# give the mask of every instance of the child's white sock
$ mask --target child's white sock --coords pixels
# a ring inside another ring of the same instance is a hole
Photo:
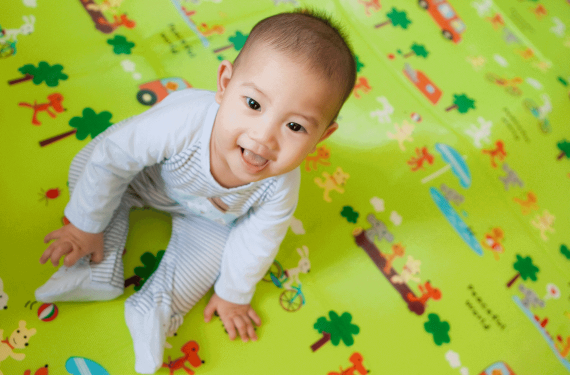
[[[167,304],[159,303],[151,307],[145,314],[141,314],[132,302],[127,300],[125,304],[125,319],[133,340],[135,356],[135,372],[142,374],[154,374],[163,364],[164,347],[166,338],[166,332],[170,324],[171,309]]]
[[[123,293],[123,289],[111,285],[107,283],[93,282],[91,279],[91,267],[87,258],[82,258],[76,264],[71,267],[61,266],[44,285],[36,289],[35,294],[36,300],[44,302],[81,301],[87,301],[110,300],[119,296]]]

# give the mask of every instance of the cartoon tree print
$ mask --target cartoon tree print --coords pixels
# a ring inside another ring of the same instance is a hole
[[[444,343],[450,343],[450,338],[448,333],[450,329],[450,324],[446,321],[441,321],[437,314],[432,313],[428,315],[428,322],[424,323],[424,328],[427,332],[432,334],[434,341],[436,345],[440,346]]]
[[[359,57],[355,55],[354,57],[356,65],[356,70],[358,74],[365,65],[361,62],[360,63]]]
[[[8,84],[11,85],[31,80],[36,86],[44,82],[50,87],[54,87],[58,86],[60,80],[67,80],[68,76],[62,72],[63,66],[59,64],[51,66],[46,61],[40,61],[37,68],[31,64],[27,64],[17,69],[24,75],[24,77],[9,81]]]
[[[354,211],[353,207],[349,206],[344,206],[341,212],[341,216],[346,217],[347,221],[352,223],[356,223],[359,216],[359,212]]]
[[[57,141],[69,136],[75,134],[78,140],[83,140],[90,135],[92,139],[112,125],[110,121],[112,115],[109,111],[104,111],[98,114],[92,109],[88,107],[83,110],[83,117],[74,117],[69,121],[69,125],[77,129],[56,136],[39,142],[40,146],[43,147]]]
[[[327,320],[324,316],[319,318],[313,327],[318,330],[319,333],[322,333],[323,337],[312,345],[311,348],[313,352],[320,348],[329,341],[337,347],[341,339],[346,346],[352,346],[354,342],[353,335],[359,334],[359,327],[351,323],[352,317],[350,313],[346,312],[340,316],[335,312],[331,310],[329,313],[330,321]]]
[[[449,111],[453,109],[457,109],[460,113],[464,113],[468,112],[469,109],[475,109],[475,100],[472,99],[468,97],[464,94],[458,95],[454,94],[453,96],[454,98],[453,103],[455,104],[445,109],[447,110],[445,111]]]
[[[247,39],[248,35],[245,35],[239,31],[237,31],[234,35],[229,37],[228,39],[231,44],[217,49],[212,52],[216,53],[216,54],[232,47],[237,51],[240,51],[243,47]]]
[[[566,141],[568,140],[564,140],[562,141],[557,143],[557,148],[562,152],[558,155],[557,160],[561,160],[563,157],[570,158],[570,142]]]
[[[560,253],[564,256],[569,260],[570,260],[570,249],[564,244],[562,244],[560,248]]]
[[[408,25],[412,22],[407,18],[407,15],[405,11],[399,11],[393,7],[391,11],[387,14],[388,20],[379,24],[375,25],[375,28],[380,28],[391,23],[393,27],[399,26],[403,28],[403,29],[407,29]]]
[[[538,280],[536,275],[539,271],[539,268],[532,263],[532,259],[528,256],[524,258],[517,254],[517,261],[513,265],[514,269],[519,272],[506,284],[509,289],[517,279],[521,276],[526,281],[528,277],[533,281]]]
[[[113,52],[118,55],[119,54],[131,54],[131,50],[135,45],[135,43],[128,41],[125,36],[119,35],[115,35],[116,36],[112,39],[107,39],[107,43],[113,46]]]
[[[156,256],[149,252],[145,252],[140,258],[143,264],[143,267],[135,267],[134,271],[135,275],[125,280],[125,288],[131,285],[135,284],[134,288],[137,292],[157,269],[164,254],[165,250],[159,250]]]
[[[409,52],[403,55],[404,59],[414,55],[425,58],[429,55],[429,51],[427,51],[424,45],[420,45],[415,43],[413,43],[411,47],[411,52]]]

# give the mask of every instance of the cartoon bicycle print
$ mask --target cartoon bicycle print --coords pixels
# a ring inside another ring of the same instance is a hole
[[[302,292],[299,277],[299,273],[309,273],[311,265],[309,258],[309,250],[306,245],[296,249],[301,257],[297,267],[284,270],[280,263],[275,259],[273,263],[263,279],[266,282],[272,281],[277,287],[286,289],[280,294],[280,304],[286,311],[293,312],[299,310],[305,303],[305,298]]]

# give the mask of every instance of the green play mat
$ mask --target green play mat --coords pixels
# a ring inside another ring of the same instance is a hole
[[[218,317],[206,325],[202,316],[209,293],[186,317],[176,336],[169,338],[161,374],[272,374],[347,375],[362,374],[537,375],[568,374],[570,363],[570,2],[561,0],[431,0],[409,1],[383,0],[66,0],[7,0],[0,11],[0,147],[3,163],[0,178],[0,371],[5,375],[135,375],[133,346],[123,318],[123,301],[142,285],[159,262],[171,232],[168,215],[151,210],[134,210],[125,255],[126,294],[109,302],[47,304],[35,300],[33,291],[47,280],[55,268],[38,263],[45,235],[63,224],[63,209],[68,201],[67,172],[72,157],[95,136],[114,123],[144,111],[173,91],[191,87],[215,90],[216,68],[222,59],[234,60],[257,20],[300,6],[313,6],[327,11],[343,24],[352,42],[358,67],[358,83],[339,117],[340,129],[301,165],[302,189],[296,216],[270,272],[259,284],[252,303],[263,320],[257,343],[230,342]],[[295,274],[295,269],[308,252],[311,272]]]

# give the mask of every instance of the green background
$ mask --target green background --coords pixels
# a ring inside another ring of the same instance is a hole
[[[4,375],[32,373],[47,364],[50,374],[67,374],[64,363],[73,356],[97,361],[110,375],[135,374],[132,342],[123,319],[123,302],[133,291],[132,285],[115,301],[88,303],[57,303],[58,314],[51,322],[39,319],[33,292],[55,271],[50,265],[39,265],[38,258],[44,249],[43,236],[60,226],[67,198],[67,172],[71,159],[91,138],[79,140],[73,135],[42,147],[38,142],[72,130],[69,121],[90,107],[95,113],[110,112],[110,124],[148,109],[135,98],[141,84],[168,77],[182,77],[194,87],[214,90],[217,65],[223,59],[233,60],[238,52],[232,41],[237,32],[247,35],[253,25],[264,17],[302,5],[326,10],[345,27],[360,65],[357,77],[366,79],[371,89],[351,96],[339,116],[340,129],[325,143],[331,157],[314,169],[301,165],[303,176],[300,203],[294,216],[303,224],[304,234],[290,230],[276,258],[285,269],[296,268],[299,258],[296,248],[309,247],[312,272],[300,275],[306,303],[296,312],[285,311],[278,302],[283,290],[268,282],[260,282],[252,304],[263,320],[257,343],[230,342],[219,319],[204,324],[202,316],[209,294],[190,312],[165,353],[165,360],[181,357],[180,347],[191,339],[199,343],[203,365],[194,369],[197,374],[333,374],[351,367],[349,357],[355,352],[362,354],[364,367],[373,374],[479,374],[494,363],[504,362],[517,374],[568,374],[570,364],[554,352],[551,345],[561,350],[570,334],[570,260],[563,250],[570,246],[570,153],[563,155],[557,145],[570,140],[570,31],[552,32],[558,21],[570,27],[570,3],[563,1],[496,0],[482,10],[483,1],[450,1],[467,28],[458,44],[443,38],[437,22],[415,1],[382,1],[379,9],[364,7],[369,1],[198,0],[182,2],[196,25],[224,31],[206,36],[209,46],[204,46],[170,0],[125,0],[116,8],[102,11],[108,21],[125,14],[135,27],[119,26],[109,34],[98,31],[81,1],[23,3],[11,0],[0,14],[1,29],[19,29],[25,16],[35,15],[34,32],[11,39],[0,35],[0,111],[2,171],[0,178],[0,273],[9,307],[0,311],[0,326],[5,340],[22,320],[37,331],[26,348],[14,350],[26,356],[21,362],[9,357],[0,363]],[[441,300],[429,299],[421,316],[409,311],[405,302],[354,239],[353,230],[372,227],[366,218],[371,213],[386,225],[394,241],[375,240],[381,253],[392,253],[392,245],[402,244],[406,254],[393,262],[393,269],[400,274],[409,256],[421,261],[420,283],[408,281],[411,291],[420,296],[419,284],[429,282],[442,293]],[[166,247],[170,233],[169,217],[156,211],[134,210],[125,255],[125,277],[131,277],[146,251],[155,254]],[[430,188],[441,189],[442,183],[464,197],[462,204],[450,203],[480,244],[496,227],[505,233],[498,261],[487,248],[480,257],[459,236],[431,198]],[[350,314],[351,322],[359,328],[352,342],[328,343],[313,353],[309,347],[323,337],[313,326],[321,316],[329,319],[329,312]],[[437,143],[450,146],[464,157],[472,178],[469,188],[463,188],[451,169],[425,184],[420,181],[447,165],[436,148]],[[44,82],[8,83],[23,76],[18,69],[27,64],[37,66],[42,60],[53,66],[60,63],[67,78],[50,87]],[[543,330],[513,300],[522,297],[521,284],[543,298],[550,283],[560,290],[558,298],[546,299],[544,308],[533,306],[527,313],[548,320]],[[434,106],[403,73],[405,64],[424,73],[443,93]],[[32,124],[33,110],[18,103],[45,103],[52,93],[62,94],[65,111],[52,118],[45,112],[37,113],[41,125]],[[331,191],[328,203],[314,180],[339,168],[349,175],[342,192]],[[432,313],[449,324],[448,341],[438,345],[424,327]],[[517,255],[531,258],[538,271],[534,280],[520,278],[508,289],[506,285],[516,274]],[[473,126],[481,127],[479,119],[493,123],[487,139],[479,145],[465,132]],[[415,126],[410,141],[404,141],[405,151],[388,135],[407,123]],[[544,107],[547,133],[525,103],[545,104],[545,93],[551,105]],[[532,223],[547,212],[555,218],[545,238]],[[434,159],[413,172],[409,163],[424,147]],[[497,141],[503,141],[506,157],[493,168],[487,150],[495,150]],[[453,108],[454,96],[464,94],[475,103],[465,114]],[[530,191],[537,197],[536,207],[525,215],[514,198],[525,200]],[[488,74],[515,81],[517,95],[486,78]],[[505,164],[525,183],[504,188]],[[383,123],[373,113],[384,109],[378,98],[385,97],[394,110]],[[121,36],[135,45],[119,53],[107,42]],[[422,45],[428,56],[409,54],[412,44]],[[445,357],[451,350],[459,355],[460,365],[451,365]],[[355,223],[340,214],[344,209],[359,213]],[[370,204],[373,197],[384,201],[383,210]],[[50,189],[59,189],[59,196],[42,199]],[[126,71],[122,64],[126,59],[134,64],[134,70]],[[400,23],[394,12],[403,13],[408,22]],[[391,219],[395,211],[402,221]],[[545,333],[554,339],[550,346]]]

